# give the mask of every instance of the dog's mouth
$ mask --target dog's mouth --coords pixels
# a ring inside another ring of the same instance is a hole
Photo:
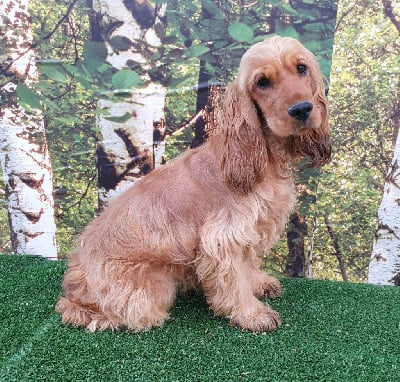
[[[310,167],[319,167],[329,163],[331,156],[331,150],[330,135],[323,135],[319,134],[316,130],[312,129],[308,129],[308,133],[294,135],[288,138],[287,143],[287,147],[290,152],[295,156],[304,158],[308,157],[310,160]]]
[[[254,100],[254,103],[260,123],[261,128],[266,139],[272,136],[279,142],[285,146],[290,153],[296,157],[308,158],[311,167],[318,167],[328,163],[331,157],[331,147],[329,134],[321,134],[317,121],[311,115],[307,118],[303,120],[299,120],[292,118],[290,126],[288,130],[287,120],[281,122],[282,129],[278,129],[279,121],[275,120],[270,122],[275,124],[275,128],[271,128],[270,124],[258,105]]]
[[[293,136],[300,135],[307,133],[307,131],[311,129],[311,130],[314,129],[313,123],[312,123],[311,119],[308,119],[304,121],[293,121],[292,126]]]

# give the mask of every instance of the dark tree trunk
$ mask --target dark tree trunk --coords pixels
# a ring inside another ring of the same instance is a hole
[[[347,282],[348,278],[343,259],[343,255],[339,245],[339,241],[337,236],[333,229],[333,228],[329,220],[327,213],[325,213],[324,218],[325,224],[333,245],[335,252],[334,252],[337,259],[339,268],[342,276],[343,281]]]
[[[209,74],[204,72],[204,67],[200,65],[199,81],[196,108],[196,114],[201,113],[194,125],[194,131],[195,135],[191,145],[192,148],[198,147],[205,142],[210,135],[212,135],[217,126],[218,111],[220,107],[221,101],[224,91],[224,87],[219,85],[209,85],[208,81],[210,78]]]
[[[286,265],[285,274],[290,277],[304,277],[305,257],[304,243],[304,239],[307,234],[307,225],[303,216],[297,211],[290,215],[287,232],[288,256]]]
[[[210,92],[209,80],[211,79],[210,74],[206,72],[205,67],[205,61],[200,61],[199,75],[198,80],[198,86],[196,106],[196,114],[201,111],[206,109],[209,102],[209,90]],[[194,138],[191,144],[191,147],[194,148],[199,146],[204,143],[207,138],[206,126],[206,122],[205,117],[203,112],[201,117],[197,119],[194,128]]]

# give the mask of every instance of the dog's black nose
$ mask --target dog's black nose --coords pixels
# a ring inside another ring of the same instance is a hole
[[[300,102],[295,104],[288,108],[288,114],[292,117],[300,121],[304,121],[308,119],[311,113],[313,108],[313,104],[309,102],[305,101],[304,102]]]

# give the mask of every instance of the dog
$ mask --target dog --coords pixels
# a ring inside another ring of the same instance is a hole
[[[282,291],[279,281],[261,270],[261,255],[270,250],[279,237],[296,203],[292,169],[303,158],[309,158],[311,166],[322,166],[330,160],[331,150],[327,106],[322,75],[315,57],[299,41],[275,36],[253,46],[242,56],[237,77],[227,88],[216,130],[202,146],[187,151],[173,161],[154,170],[118,197],[85,229],[71,258],[63,282],[64,295],[59,299],[56,309],[62,316],[62,323],[86,327],[87,331],[125,329],[137,332],[163,325],[178,293],[197,287],[204,292],[207,302],[216,315],[226,317],[232,325],[257,333],[274,330],[281,325],[280,314],[259,299],[279,297]]]

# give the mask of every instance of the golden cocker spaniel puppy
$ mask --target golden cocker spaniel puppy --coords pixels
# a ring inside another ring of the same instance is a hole
[[[227,89],[217,130],[201,147],[186,152],[170,163],[160,167],[135,184],[117,199],[86,228],[72,257],[63,282],[64,296],[60,298],[56,308],[62,315],[62,322],[86,327],[89,331],[124,328],[138,332],[163,324],[178,292],[196,287],[202,289],[211,308],[218,315],[227,317],[231,324],[255,332],[274,330],[281,324],[279,314],[258,299],[278,297],[281,293],[280,283],[261,269],[261,255],[270,249],[279,237],[296,201],[292,173],[293,165],[303,157],[310,157],[313,166],[323,165],[330,160],[330,137],[322,76],[314,56],[297,41],[290,38],[273,37],[251,47],[242,57],[237,78]]]

